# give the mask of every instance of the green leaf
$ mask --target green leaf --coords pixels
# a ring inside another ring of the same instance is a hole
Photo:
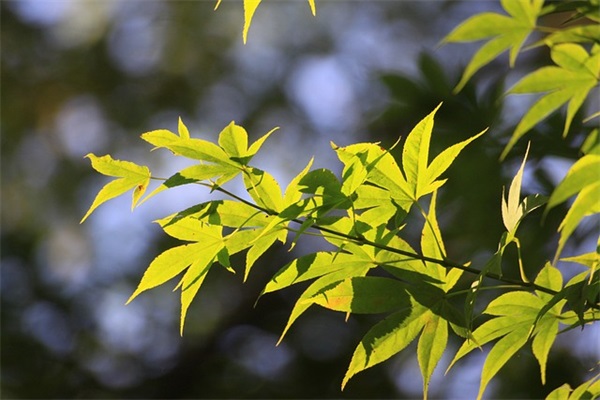
[[[527,112],[518,124],[500,158],[505,158],[509,151],[520,138],[538,123],[561,106],[568,102],[567,114],[563,131],[563,137],[567,134],[573,118],[590,92],[598,83],[600,67],[600,53],[588,54],[584,48],[578,45],[570,43],[554,45],[551,50],[551,56],[557,67],[543,67],[531,73],[515,84],[509,93],[526,93],[549,92],[540,98]]]
[[[509,13],[511,17],[493,13],[481,13],[470,18],[456,28],[444,38],[442,43],[472,41],[490,38],[490,40],[479,49],[468,64],[459,83],[454,90],[455,93],[461,90],[469,79],[481,68],[487,64],[505,50],[510,49],[510,67],[514,65],[517,56],[522,45],[536,26],[536,21],[544,1],[538,0],[503,0],[502,4],[505,10]]]
[[[183,185],[217,178],[217,181],[220,185],[233,178],[242,171],[238,168],[230,165],[208,164],[201,164],[188,167],[176,173],[163,182],[163,183],[150,193],[139,203],[141,204],[157,194],[167,189]]]
[[[259,150],[268,137],[279,128],[274,128],[255,142],[248,149],[248,135],[245,129],[232,121],[228,126],[223,129],[219,135],[219,144],[231,160],[246,166],[248,163]]]
[[[597,268],[600,263],[600,253],[596,252],[591,252],[575,256],[563,258],[559,259],[562,261],[578,263],[585,266],[589,268],[593,271]]]
[[[590,42],[594,42],[598,43],[600,40],[600,25],[596,24],[589,24],[591,25],[576,26],[559,30],[549,35],[531,47],[544,44],[550,47],[560,43],[573,43],[577,42],[581,43]]]
[[[534,338],[532,344],[532,350],[540,366],[540,371],[542,384],[546,384],[546,368],[548,355],[558,333],[559,323],[558,319],[553,319],[547,318],[541,320],[537,325],[537,333]]]
[[[424,307],[417,303],[411,301],[412,305],[398,311],[392,314],[371,328],[361,341],[355,350],[348,369],[342,382],[342,389],[345,387],[350,378],[362,371],[388,359],[408,346],[419,333],[427,322],[427,317],[430,312],[428,308]]]
[[[597,399],[600,395],[600,373],[575,388],[569,397],[570,400],[589,399]]]
[[[598,181],[593,184],[587,186],[582,189],[576,198],[559,227],[560,236],[555,258],[558,258],[568,239],[575,230],[580,222],[583,218],[592,214],[600,213],[600,181]]]
[[[218,243],[212,245],[204,248],[186,272],[182,280],[181,297],[180,335],[183,335],[184,324],[188,309],[193,299],[196,295],[216,257],[219,252],[223,249],[222,244]]]
[[[262,0],[243,0],[244,12],[243,44],[246,44],[248,32],[255,12]],[[314,17],[316,14],[316,6],[314,0],[308,0],[309,6]],[[214,10],[217,10],[220,5],[222,0],[217,0]]]
[[[184,217],[180,217],[176,214],[156,221],[168,235],[180,240],[200,242],[213,242],[221,240],[221,236],[222,228],[218,226],[204,223],[199,220],[200,211],[193,214],[187,215]]]
[[[282,210],[283,200],[281,190],[277,181],[268,173],[256,168],[250,167],[246,169],[245,168],[243,176],[246,189],[255,202],[262,207],[272,212],[277,212]]]
[[[115,160],[109,155],[98,157],[91,153],[85,156],[90,159],[93,168],[101,174],[120,178],[110,182],[103,187],[96,196],[92,204],[80,222],[82,224],[94,210],[103,203],[128,191],[134,189],[132,201],[132,209],[134,208],[145,191],[149,183],[151,175],[149,169],[145,166],[140,166],[134,163],[126,161]]]
[[[195,243],[180,246],[169,249],[162,253],[154,259],[145,272],[137,288],[128,300],[127,304],[141,293],[147,290],[158,286],[173,278],[179,274],[204,254],[207,248],[215,246],[214,242],[208,245],[201,243]]]
[[[417,353],[418,361],[423,379],[423,389],[424,397],[426,400],[430,379],[432,374],[440,360],[447,345],[448,337],[448,324],[446,320],[430,312],[429,315],[423,317],[426,321],[417,346]]]
[[[505,335],[513,331],[521,326],[525,326],[529,329],[531,325],[529,320],[516,322],[510,318],[500,317],[502,318],[494,318],[485,322],[481,325],[472,333],[471,338],[466,340],[459,349],[447,369],[446,374],[456,362],[474,349],[479,348],[489,342]],[[528,332],[524,333],[526,337]]]
[[[309,5],[312,13],[314,17],[316,14],[316,10],[315,1],[313,0],[308,0]]]
[[[569,395],[572,391],[570,385],[565,383],[547,395],[546,400],[561,400],[568,399]]]
[[[246,258],[246,265],[244,277],[244,281],[246,281],[250,271],[256,260],[269,249],[272,245],[277,239],[281,238],[281,231],[283,231],[284,235],[287,235],[286,230],[282,228],[271,231],[265,235],[252,241],[252,245],[247,253]]]
[[[445,248],[437,220],[436,209],[437,192],[434,192],[432,196],[429,211],[426,217],[421,235],[421,253],[425,256],[437,259],[445,259],[446,255],[446,251]],[[438,264],[426,262],[426,265],[429,270],[435,270],[435,277],[441,280],[446,276],[445,268]]]
[[[297,283],[316,278],[328,274],[345,269],[354,270],[360,269],[366,266],[370,268],[374,266],[370,260],[358,257],[354,254],[325,252],[319,252],[303,256],[287,264],[276,273],[267,284],[262,293],[263,294],[283,289]]]
[[[368,173],[367,177],[367,181],[390,192],[390,197],[402,208],[407,212],[413,202],[407,182],[394,158],[388,151],[373,143],[360,143],[344,147],[334,147],[339,158],[346,165],[354,161],[354,157],[363,162]],[[367,154],[365,159],[363,154]]]
[[[229,125],[224,128],[219,135],[218,142],[220,146],[227,154],[231,158],[241,159],[247,156],[248,142],[248,136],[246,131],[243,127],[236,125],[233,120]]]
[[[536,20],[541,11],[544,1],[542,0],[501,0],[502,7],[512,16],[516,19],[524,21],[527,21],[530,25],[535,26]]]
[[[551,195],[546,208],[546,213],[552,208],[568,199],[575,194],[580,192],[587,186],[592,185],[598,181],[598,172],[600,169],[600,155],[588,154],[574,163],[567,173],[565,177],[559,184]]]
[[[211,142],[205,140],[193,138],[193,139],[181,137],[167,130],[162,129],[148,132],[141,135],[142,139],[153,145],[157,148],[166,148],[172,151],[175,155],[187,157],[192,159],[210,162],[218,164],[228,164],[236,167],[238,164],[230,160],[226,153],[217,145]]]
[[[285,191],[283,198],[283,203],[286,208],[293,204],[297,202],[301,199],[303,193],[300,189],[300,185],[299,184],[306,175],[310,169],[314,161],[314,158],[311,159],[303,170],[295,177],[291,181],[288,185]]]
[[[528,326],[519,326],[521,327],[516,327],[509,333],[497,342],[490,351],[483,366],[482,373],[478,395],[477,399],[481,399],[487,386],[490,381],[507,361],[512,358],[517,351],[524,346],[527,341],[529,328]]]
[[[275,127],[254,142],[248,149],[247,153],[248,157],[252,157],[257,154],[257,153],[260,149],[264,143],[270,136],[274,132],[279,129],[279,127]]]
[[[322,276],[312,283],[302,294],[297,301],[291,313],[287,323],[281,335],[278,343],[282,341],[285,335],[291,326],[299,316],[305,312],[315,301],[314,297],[334,284],[345,279],[360,276],[365,276],[366,274],[374,265],[366,262],[342,269]]]
[[[351,277],[333,284],[331,288],[324,289],[309,300],[321,306],[332,310],[350,313],[368,314],[375,313],[383,313],[405,307],[410,305],[410,301],[404,284],[396,280],[387,278],[375,277]]]
[[[468,139],[454,145],[441,152],[431,163],[428,167],[423,182],[422,187],[417,197],[419,197],[432,192],[435,188],[436,179],[444,173],[464,148],[473,141],[485,133],[487,128],[478,134]]]
[[[412,199],[417,201],[419,192],[424,185],[428,163],[428,156],[430,144],[430,140],[434,122],[434,117],[441,104],[439,104],[434,110],[417,124],[409,134],[406,139],[403,149],[402,158],[402,164]]]

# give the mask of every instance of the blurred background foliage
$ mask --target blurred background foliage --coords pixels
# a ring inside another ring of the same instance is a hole
[[[489,65],[458,95],[450,94],[475,46],[466,45],[435,46],[458,23],[476,12],[501,10],[495,2],[419,1],[320,1],[316,19],[301,2],[265,2],[257,12],[245,47],[241,41],[242,3],[225,1],[216,13],[212,1],[99,0],[1,1],[1,147],[2,153],[1,288],[1,396],[9,398],[418,398],[422,387],[415,356],[408,351],[356,377],[342,393],[339,386],[353,350],[374,319],[370,315],[349,318],[316,308],[305,314],[279,347],[274,346],[301,287],[255,300],[271,274],[292,258],[318,249],[319,242],[306,240],[290,254],[285,247],[272,250],[259,261],[247,283],[223,270],[211,273],[190,310],[184,337],[178,335],[178,296],[161,287],[123,306],[151,259],[173,243],[151,221],[208,198],[203,189],[182,187],[145,204],[132,214],[125,197],[100,208],[83,226],[77,223],[106,179],[93,172],[83,155],[94,152],[149,165],[157,176],[167,176],[187,165],[166,153],[154,152],[138,138],[142,132],[160,128],[175,129],[180,115],[195,136],[212,140],[231,119],[246,127],[254,140],[276,125],[282,129],[268,141],[255,161],[285,185],[315,155],[316,166],[341,171],[328,142],[345,145],[360,141],[380,141],[388,147],[443,100],[433,133],[433,153],[491,126],[489,133],[466,149],[447,174],[449,181],[440,196],[438,213],[451,258],[479,265],[496,250],[502,230],[500,211],[501,186],[508,184],[522,159],[527,139],[533,142],[525,178],[525,193],[550,193],[575,158],[588,126],[574,124],[566,141],[559,138],[564,119],[558,114],[547,120],[517,146],[502,164],[497,157],[531,98],[502,95],[523,73],[548,62],[548,54],[541,48],[521,55],[514,70],[508,70],[506,56]],[[537,363],[529,351],[510,361],[490,388],[495,398],[538,398],[565,381],[574,386],[582,382],[600,356],[598,326],[562,335],[549,359],[547,387],[541,387]],[[556,229],[566,209],[556,208],[543,222],[537,212],[519,228],[528,273],[532,277],[552,254],[557,238]],[[483,356],[474,354],[444,377],[451,350],[434,376],[429,393],[438,398],[469,398],[477,388]],[[575,235],[566,254],[595,248],[587,233],[598,226],[592,221]],[[408,225],[404,235],[416,244],[421,227]],[[516,267],[506,263],[506,274],[516,274]],[[579,272],[566,265],[567,276]]]

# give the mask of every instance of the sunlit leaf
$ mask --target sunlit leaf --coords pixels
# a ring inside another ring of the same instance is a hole
[[[529,108],[515,129],[509,142],[502,153],[501,158],[505,157],[517,141],[534,126],[568,101],[567,114],[563,131],[564,137],[567,133],[575,115],[592,89],[597,85],[600,73],[600,52],[590,54],[581,46],[569,43],[555,45],[551,50],[551,57],[557,66],[543,67],[526,76],[518,82],[510,89],[509,94],[549,92],[545,94]]]
[[[524,207],[520,200],[520,194],[524,169],[529,149],[529,144],[528,146],[523,161],[513,180],[509,189],[507,199],[502,198],[502,217],[504,225],[511,237],[514,236],[519,223],[524,215]]]
[[[509,333],[497,342],[490,351],[483,366],[480,386],[477,399],[481,399],[486,388],[490,381],[497,373],[516,352],[526,344],[529,327],[525,325],[525,326],[516,327]]]
[[[447,345],[448,337],[448,324],[446,320],[430,312],[427,317],[423,317],[426,321],[417,346],[417,357],[423,379],[423,388],[424,398],[427,398],[428,389],[431,376],[440,360]]]
[[[433,127],[435,114],[441,105],[440,104],[414,127],[407,137],[403,148],[402,157],[402,165],[412,196],[415,201],[418,197],[419,191],[424,185],[428,163],[430,140]]]
[[[244,14],[243,40],[244,44],[247,42],[247,37],[250,26],[255,12],[257,8],[261,2],[261,0],[243,0]]]
[[[142,139],[159,148],[166,148],[170,150],[176,155],[187,157],[192,159],[210,162],[220,164],[227,164],[235,166],[238,165],[229,159],[226,153],[217,145],[211,142],[205,140],[193,138],[192,139],[180,137],[169,131],[164,130],[157,130],[145,133],[141,135]]]
[[[190,134],[188,129],[180,117],[178,121],[178,133],[181,138],[188,139],[190,138]]]
[[[184,275],[182,280],[181,295],[180,335],[183,335],[185,319],[190,305],[194,297],[195,297],[218,253],[222,248],[221,244],[216,243],[211,246],[203,249],[203,250],[193,262]]]
[[[427,308],[420,305],[412,301],[412,305],[398,311],[392,314],[377,324],[373,326],[363,338],[354,352],[351,362],[342,382],[342,389],[346,386],[347,382],[356,374],[388,359],[402,350],[412,342],[423,328],[427,321],[427,317],[430,312]]]
[[[584,187],[579,193],[559,227],[560,236],[555,258],[557,258],[562,251],[568,239],[575,230],[580,222],[583,218],[592,214],[600,213],[600,180],[592,184]]]
[[[163,183],[146,196],[140,203],[141,204],[157,194],[162,192],[167,189],[187,184],[194,183],[211,179],[217,179],[220,185],[233,178],[242,171],[238,168],[230,165],[214,164],[201,164],[188,167],[176,173],[163,182]]]
[[[366,265],[371,264],[369,260],[358,258],[352,254],[327,252],[319,252],[300,257],[282,267],[271,279],[263,290],[263,294],[283,289],[297,283],[312,279],[344,269],[353,270],[362,268]]]
[[[581,158],[571,166],[565,177],[556,188],[548,200],[547,210],[548,210],[563,202],[580,191],[587,186],[592,185],[598,181],[598,172],[600,169],[600,155],[590,154]]]
[[[227,153],[230,158],[235,158],[240,159],[247,156],[248,144],[248,136],[246,131],[243,127],[236,125],[234,121],[224,128],[219,135],[218,144]]]
[[[315,304],[316,300],[314,299],[317,294],[321,293],[332,285],[342,280],[354,277],[363,276],[375,265],[365,262],[364,263],[345,268],[325,275],[314,281],[302,294],[297,301],[291,313],[287,323],[280,337],[279,342],[282,340],[289,329],[299,316],[305,312],[312,304]]]
[[[257,204],[266,209],[274,212],[281,211],[283,203],[282,193],[278,183],[269,173],[252,167],[245,170],[243,176],[246,189],[252,198]]]
[[[201,243],[194,243],[180,246],[169,249],[157,256],[146,270],[137,288],[126,303],[130,302],[142,292],[160,285],[175,277],[192,264],[197,259],[201,257],[205,253],[207,248],[215,246],[214,242],[208,245]]]
[[[436,181],[448,168],[464,148],[470,143],[485,133],[487,129],[468,139],[454,145],[441,152],[431,163],[428,167],[423,182],[419,191],[416,197],[420,197],[426,194],[430,193],[436,189],[435,185]]]
[[[295,203],[301,199],[303,193],[300,190],[299,184],[310,169],[314,161],[314,158],[311,159],[303,170],[295,177],[291,181],[288,185],[285,191],[283,198],[283,203],[285,207],[287,207]]]
[[[80,222],[84,222],[91,213],[99,206],[105,202],[122,194],[134,188],[132,202],[132,209],[134,208],[145,191],[149,183],[151,175],[149,169],[145,166],[140,166],[132,162],[126,161],[115,160],[109,155],[98,157],[90,153],[86,157],[90,159],[93,168],[101,174],[120,178],[110,182],[103,187],[96,196],[92,204]]]
[[[480,13],[462,23],[445,37],[443,42],[461,42],[491,39],[477,51],[465,69],[460,81],[454,91],[457,92],[461,90],[469,79],[480,69],[506,50],[510,49],[510,64],[512,68],[523,44],[536,25],[536,21],[544,1],[538,0],[502,0],[502,6],[511,16],[502,15],[495,13]]]
[[[266,252],[277,239],[281,238],[280,230],[274,230],[269,233],[257,239],[253,240],[252,245],[247,253],[246,258],[246,266],[244,276],[244,280],[245,282],[251,269],[254,264],[259,257]]]

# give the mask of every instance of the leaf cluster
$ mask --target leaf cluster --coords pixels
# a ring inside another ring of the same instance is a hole
[[[423,379],[423,394],[427,397],[430,379],[453,335],[464,339],[448,368],[475,349],[493,343],[484,363],[478,396],[482,397],[491,379],[521,349],[529,344],[540,368],[541,381],[545,383],[548,356],[559,332],[589,325],[600,319],[600,255],[597,251],[560,259],[565,243],[585,217],[600,212],[598,128],[591,132],[582,147],[582,155],[549,197],[537,193],[522,199],[521,192],[527,152],[499,207],[505,230],[500,236],[497,249],[484,265],[453,261],[448,256],[437,216],[437,194],[447,181],[444,175],[466,146],[484,134],[485,130],[430,157],[431,140],[438,106],[409,132],[397,160],[391,152],[401,140],[386,150],[378,143],[360,143],[343,146],[330,143],[343,168],[340,178],[328,169],[312,169],[313,159],[283,189],[270,173],[250,164],[273,130],[249,145],[247,130],[231,121],[214,142],[193,137],[180,119],[177,133],[162,129],[145,133],[140,137],[151,145],[196,162],[166,179],[153,177],[148,167],[103,156],[88,155],[95,171],[117,178],[102,187],[82,221],[104,202],[133,189],[132,209],[164,190],[192,183],[227,195],[229,199],[204,202],[156,221],[166,234],[183,243],[158,255],[150,264],[128,302],[144,292],[177,278],[181,301],[180,331],[183,335],[186,313],[211,269],[223,267],[233,273],[240,268],[232,264],[230,257],[245,250],[244,281],[260,257],[277,242],[291,249],[306,235],[317,236],[334,249],[302,255],[280,268],[261,291],[261,296],[304,282],[305,288],[298,298],[281,335],[280,342],[299,317],[314,305],[345,314],[379,314],[382,318],[366,332],[353,354],[341,388],[356,374],[391,358],[417,339],[417,358]],[[506,49],[510,51],[510,64],[514,64],[528,37],[535,30],[549,31],[547,37],[531,46],[547,46],[554,65],[540,68],[518,82],[509,93],[545,93],[524,115],[504,150],[504,156],[519,138],[559,106],[568,103],[563,136],[592,89],[597,87],[600,74],[600,43],[597,26],[580,25],[550,31],[537,23],[539,17],[550,13],[571,11],[571,18],[598,21],[597,0],[544,4],[543,0],[502,0],[507,15],[482,13],[464,22],[446,37],[445,42],[489,39],[473,57],[456,89],[460,90],[474,73]],[[527,276],[522,262],[518,226],[533,211],[544,206],[546,212],[576,195],[558,230],[560,235],[554,258],[538,268],[536,277]],[[574,390],[565,385],[553,391],[548,398],[599,396],[600,382],[598,375]],[[559,260],[581,264],[587,269],[566,282],[558,266]],[[417,249],[402,238],[406,224],[417,224],[421,234]],[[261,1],[245,1],[244,42],[253,14]],[[494,290],[498,295],[475,316],[483,291]],[[235,194],[223,186],[233,179],[242,179],[246,194]],[[513,243],[517,249],[517,266],[504,261],[505,249]],[[151,179],[162,182],[144,198]],[[519,279],[506,278],[507,272],[518,272]],[[406,218],[413,210],[421,220]]]

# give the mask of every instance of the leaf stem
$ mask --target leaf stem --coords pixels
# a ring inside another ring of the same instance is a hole
[[[332,229],[315,224],[311,228],[353,241],[358,244],[365,245],[423,261],[437,264],[449,269],[456,268],[475,275],[480,275],[481,271],[475,268],[469,267],[447,259],[438,259],[426,256],[415,252],[411,252],[381,244],[371,241],[363,237],[359,237],[336,231]],[[554,295],[558,294],[558,292],[531,282],[525,282],[500,276],[497,274],[488,272],[483,275],[489,278],[515,286],[537,290],[549,294]],[[202,182],[196,182],[201,185],[212,189],[210,190],[216,190],[269,215],[277,215],[277,213],[246,200],[223,188],[215,184],[209,184]],[[302,224],[302,220],[295,218],[290,221],[295,223]]]

